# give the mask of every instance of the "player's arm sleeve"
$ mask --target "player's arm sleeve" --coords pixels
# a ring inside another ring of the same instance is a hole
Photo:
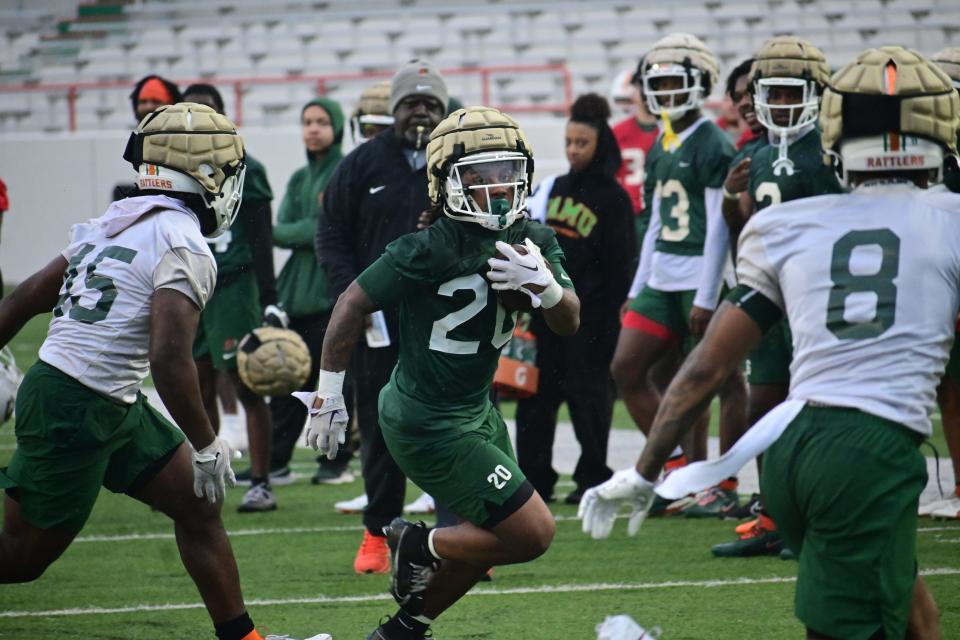
[[[411,284],[409,280],[398,268],[389,255],[384,254],[366,269],[357,277],[356,282],[364,291],[370,299],[379,309],[400,300]]]
[[[640,254],[640,260],[632,283],[628,293],[628,298],[634,298],[639,294],[649,279],[656,239],[660,232],[661,227],[659,194],[654,194],[651,200],[649,209],[650,221],[642,243]]]
[[[329,281],[331,298],[336,299],[357,276],[354,258],[353,219],[358,202],[351,179],[351,168],[356,154],[350,154],[335,170],[324,192],[323,203],[316,222],[315,250],[319,262],[325,271]]]
[[[166,288],[177,290],[193,302],[198,308],[202,310],[214,291],[217,272],[215,262],[210,255],[194,252],[184,247],[172,247],[164,253],[154,270],[153,277],[153,286],[155,290]]]
[[[564,266],[565,256],[555,237],[552,237],[546,250],[542,251],[544,258],[550,265],[558,283],[562,288],[575,289],[575,284],[570,277]]]
[[[738,248],[737,275],[739,285],[758,292],[782,311],[786,309],[776,271],[767,254],[763,238],[763,232],[755,217],[746,225],[740,237]]]
[[[716,188],[706,188],[704,193],[707,227],[703,256],[703,268],[701,274],[701,278],[693,304],[703,309],[714,310],[717,306],[720,289],[723,279],[723,267],[729,251],[729,229],[722,213],[722,189]]]

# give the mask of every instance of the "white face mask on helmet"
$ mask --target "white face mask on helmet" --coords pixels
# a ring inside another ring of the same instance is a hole
[[[179,171],[166,167],[144,163],[139,168],[137,184],[140,190],[167,191],[174,193],[189,193],[199,195],[213,216],[217,226],[204,237],[216,238],[230,227],[235,219],[241,204],[246,167],[245,163],[239,165],[237,172],[228,176],[223,180],[218,193],[212,193],[203,188],[195,179]],[[203,164],[199,169],[203,170]]]
[[[499,230],[507,228],[522,215],[526,203],[527,189],[527,157],[520,152],[494,151],[475,154],[462,158],[451,166],[445,182],[445,212],[452,219],[475,222],[488,229]]]
[[[705,94],[701,71],[694,67],[685,67],[679,64],[651,64],[644,72],[642,77],[643,85],[643,91],[649,112],[659,118],[664,111],[670,119],[677,119],[692,110],[700,108],[706,98]],[[662,78],[681,78],[683,85],[678,89],[657,89],[653,87]]]

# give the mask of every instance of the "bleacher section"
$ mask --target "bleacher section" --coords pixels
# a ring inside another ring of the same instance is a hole
[[[76,129],[129,128],[131,116],[127,94],[135,79],[152,71],[179,81],[202,78],[218,84],[227,96],[235,97],[235,85],[222,79],[293,79],[326,74],[388,73],[406,59],[421,55],[448,69],[511,65],[565,64],[571,73],[573,94],[591,90],[605,93],[616,72],[635,65],[640,54],[658,38],[672,31],[693,31],[715,49],[724,71],[749,54],[768,36],[794,32],[821,46],[833,64],[839,65],[867,46],[896,42],[930,54],[949,44],[960,44],[960,0],[725,0],[677,1],[545,0],[470,2],[455,0],[103,0],[80,4],[54,0],[35,0],[0,10],[0,132],[68,129],[66,84],[96,82],[115,83],[110,88],[84,89],[76,94]],[[550,71],[527,74],[496,73],[488,87],[492,104],[561,112],[567,96],[563,73]],[[262,126],[294,112],[318,87],[313,80],[274,84],[249,81],[241,85],[244,123]],[[463,74],[451,79],[451,92],[467,103],[480,101],[483,87],[478,74]],[[368,80],[350,79],[327,83],[325,91],[350,106]],[[56,85],[50,90],[9,92],[9,87]]]

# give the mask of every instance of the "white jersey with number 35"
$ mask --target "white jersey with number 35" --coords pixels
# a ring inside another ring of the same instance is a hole
[[[931,435],[930,413],[954,336],[960,284],[960,197],[939,186],[926,190],[898,184],[859,187],[850,194],[822,196],[798,200],[764,209],[750,220],[740,238],[737,269],[740,282],[759,291],[786,311],[793,336],[790,397],[861,410],[899,423],[925,435]]]
[[[73,227],[69,246],[61,254],[69,262],[47,337],[40,350],[40,359],[70,375],[89,388],[126,403],[132,403],[149,370],[148,353],[153,293],[160,288],[171,288],[181,292],[202,309],[214,290],[216,279],[216,266],[195,215],[181,201],[162,196],[142,196],[114,202],[104,215]]]

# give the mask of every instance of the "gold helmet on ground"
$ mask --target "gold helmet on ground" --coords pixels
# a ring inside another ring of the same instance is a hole
[[[442,207],[445,214],[453,219],[478,223],[489,229],[502,229],[509,226],[522,215],[532,180],[533,168],[532,151],[523,132],[513,118],[493,108],[476,106],[458,109],[440,122],[430,135],[427,151],[429,197],[433,204]]]
[[[241,201],[245,164],[244,144],[233,123],[226,117],[207,106],[194,103],[179,103],[161,107],[145,117],[131,135],[124,156],[138,173],[138,186],[141,191],[198,194],[212,215],[212,220],[200,215],[202,232],[209,237],[217,236],[229,227],[236,215]]]
[[[311,357],[308,347],[299,334],[292,330],[267,326],[255,329],[244,337],[237,348],[237,369],[242,382],[251,390],[261,396],[278,396],[287,395],[301,388],[308,378],[311,366]]]
[[[850,171],[896,171],[935,170],[940,179],[945,153],[957,156],[956,135],[960,110],[960,99],[949,78],[938,66],[914,51],[897,46],[885,46],[866,50],[832,76],[823,96],[819,118],[826,163],[837,166],[845,185]]]
[[[643,90],[649,111],[660,118],[664,110],[670,119],[676,119],[689,111],[700,107],[718,81],[719,73],[716,57],[703,41],[689,33],[673,33],[657,41],[644,57],[641,77]],[[667,77],[680,77],[684,81],[680,89],[658,89],[654,87],[658,80]],[[685,97],[681,103],[676,99]],[[665,104],[660,98],[668,99]]]

